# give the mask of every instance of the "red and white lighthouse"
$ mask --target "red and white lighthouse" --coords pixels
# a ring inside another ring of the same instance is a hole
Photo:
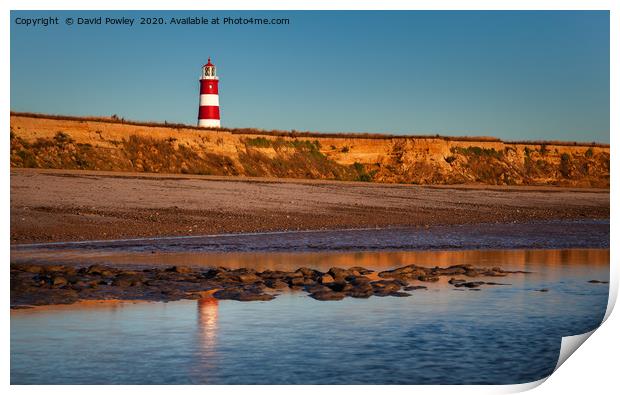
[[[219,79],[216,74],[216,68],[214,64],[212,64],[210,58],[208,58],[208,63],[203,66],[200,81],[200,103],[198,119],[198,127],[220,127],[219,95],[218,88]]]

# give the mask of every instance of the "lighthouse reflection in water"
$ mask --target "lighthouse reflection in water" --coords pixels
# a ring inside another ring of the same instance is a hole
[[[205,297],[197,301],[198,317],[198,327],[201,347],[205,353],[209,353],[213,352],[217,336],[218,322],[218,300],[212,297]]]

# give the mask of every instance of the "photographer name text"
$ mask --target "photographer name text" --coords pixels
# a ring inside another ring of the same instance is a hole
[[[222,17],[188,16],[180,17],[94,17],[91,16],[87,17],[54,17],[26,18],[18,17],[13,20],[16,25],[31,27],[45,27],[63,24],[69,26],[95,25],[126,26],[131,27],[139,25],[248,25],[286,25],[290,24],[290,18]]]

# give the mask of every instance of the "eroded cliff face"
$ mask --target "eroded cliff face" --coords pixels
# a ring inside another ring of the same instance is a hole
[[[480,183],[498,185],[555,185],[589,187],[609,187],[610,156],[608,146],[564,144],[527,144],[469,139],[398,137],[388,138],[314,137],[299,137],[236,133],[176,127],[140,125],[84,119],[58,119],[11,114],[11,167],[54,168],[222,175],[233,175],[370,181],[394,183],[436,184]]]

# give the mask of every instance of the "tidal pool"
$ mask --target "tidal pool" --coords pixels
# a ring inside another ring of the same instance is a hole
[[[428,284],[429,289],[413,291],[411,298],[377,297],[326,302],[315,301],[302,292],[285,292],[270,302],[219,301],[213,298],[165,303],[92,303],[11,311],[11,384],[512,384],[534,381],[549,375],[556,365],[562,336],[580,334],[598,327],[607,308],[608,285],[588,280],[609,281],[609,249],[592,249],[404,251],[277,252],[248,252],[208,253],[177,250],[154,254],[147,250],[83,254],[72,249],[68,255],[40,254],[31,259],[87,264],[94,261],[124,265],[182,264],[282,269],[306,266],[324,270],[332,266],[360,266],[383,270],[412,263],[429,266],[467,263],[533,272],[500,278],[511,286],[485,286],[479,291],[460,291],[443,282]],[[24,253],[18,259],[29,259]]]

